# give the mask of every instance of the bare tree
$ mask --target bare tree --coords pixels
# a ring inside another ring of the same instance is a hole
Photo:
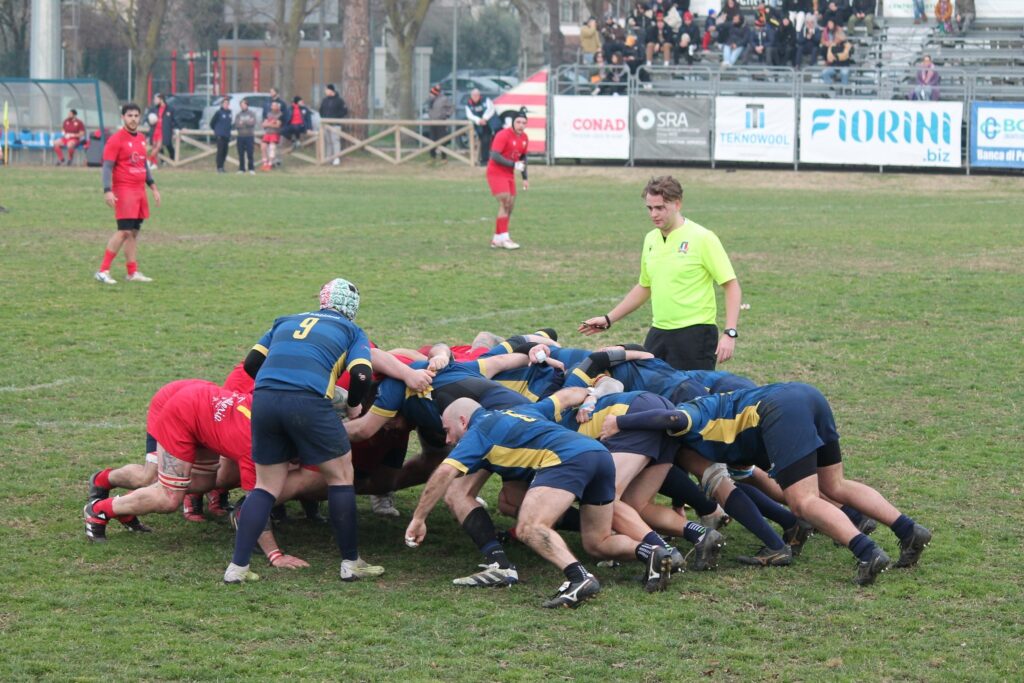
[[[369,0],[346,0],[342,39],[344,54],[341,94],[353,118],[366,118],[369,113],[369,74],[371,50],[369,12]]]
[[[8,50],[21,53],[27,53],[29,25],[30,0],[0,0],[0,51]]]
[[[554,72],[562,63],[564,56],[564,37],[560,28],[560,0],[547,0],[550,33],[549,36],[549,60],[551,71]]]
[[[114,26],[128,47],[132,50],[135,69],[135,83],[134,90],[136,99],[146,96],[148,78],[152,73],[160,45],[160,39],[170,0],[96,0],[98,7]]]
[[[519,65],[521,77],[526,78],[544,63],[544,33],[542,24],[541,15],[547,11],[544,0],[510,0],[510,4],[516,9],[520,25],[520,46]]]
[[[397,49],[398,85],[398,114],[400,118],[409,119],[414,117],[413,96],[413,63],[417,38],[432,0],[383,0],[386,14]]]

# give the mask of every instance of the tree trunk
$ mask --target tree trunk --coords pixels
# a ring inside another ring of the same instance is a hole
[[[295,61],[301,40],[301,29],[307,13],[307,6],[310,0],[292,0],[291,11],[287,18],[287,23],[278,28],[281,35],[281,79],[279,83],[279,90],[287,99],[295,95],[293,91]]]
[[[561,64],[564,57],[564,37],[561,32],[560,27],[560,15],[559,0],[547,0],[550,33],[549,38],[549,65],[553,74]]]
[[[369,35],[369,0],[346,0],[342,40],[344,55],[341,89],[341,95],[349,110],[349,116],[355,118],[366,118],[369,114],[369,99],[370,63],[372,47]]]
[[[398,114],[400,118],[414,118],[413,93],[413,66],[416,42],[427,12],[433,0],[384,0],[385,10],[395,43],[398,72]],[[392,90],[391,73],[389,68],[389,101]]]
[[[415,41],[398,41],[398,64],[399,86],[398,110],[399,118],[406,119],[411,119],[415,118],[413,99],[413,67],[415,51]]]
[[[539,16],[539,12],[547,10],[540,7],[536,0],[511,0],[512,4],[516,9],[519,18],[520,30],[520,47],[518,65],[521,77],[525,79],[544,64],[544,35]]]
[[[135,57],[135,100],[143,103],[143,109],[151,103],[142,101],[146,98],[148,81],[157,59],[163,25],[168,9],[169,0],[154,0],[151,9],[148,25],[144,27],[140,26],[136,27],[139,37]]]

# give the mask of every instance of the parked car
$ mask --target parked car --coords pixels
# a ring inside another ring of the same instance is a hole
[[[179,127],[186,129],[199,129],[203,112],[210,103],[211,99],[205,94],[176,94],[167,97],[166,102],[174,112],[175,120]]]

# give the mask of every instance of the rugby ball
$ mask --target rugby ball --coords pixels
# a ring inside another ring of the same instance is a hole
[[[158,115],[154,112],[149,112],[147,119],[150,125],[156,125],[159,119]]]

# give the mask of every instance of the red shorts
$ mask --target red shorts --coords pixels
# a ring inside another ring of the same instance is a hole
[[[263,143],[271,144],[275,144],[280,142],[280,134],[276,133],[267,133],[263,135],[262,140]]]
[[[123,188],[114,188],[114,194],[116,198],[115,209],[115,219],[120,220],[146,220],[149,216],[148,202],[145,188],[140,192],[136,190],[127,190]]]
[[[67,146],[78,145],[81,139],[74,137],[61,137],[56,141],[55,146]]]
[[[487,179],[492,195],[496,195],[505,193],[516,196],[516,185],[514,173],[504,174],[497,174],[487,173]]]
[[[239,464],[240,470],[245,470],[244,461],[251,458],[251,427],[249,417],[251,413],[251,395],[228,391],[213,383],[194,379],[174,393],[147,427],[148,431],[170,455],[185,462],[195,463],[198,450],[207,450],[227,457]]]
[[[150,402],[147,413],[147,433],[152,434],[152,429],[154,424],[158,418],[167,402],[177,393],[184,388],[193,384],[206,382],[204,380],[196,379],[182,379],[167,384],[162,387],[155,393]]]

